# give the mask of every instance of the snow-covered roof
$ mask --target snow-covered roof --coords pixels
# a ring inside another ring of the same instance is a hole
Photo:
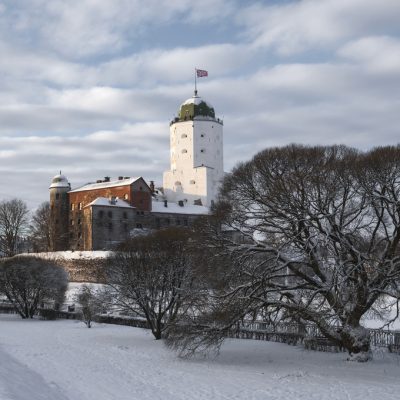
[[[188,99],[184,102],[181,104],[184,105],[193,104],[198,105],[203,102],[207,104],[209,106],[207,107],[213,108],[211,104],[205,101],[200,97],[196,95]]]
[[[142,178],[140,177],[134,177],[132,178],[125,179],[119,180],[115,180],[106,182],[96,183],[89,183],[70,191],[71,192],[77,192],[90,190],[106,188],[113,187],[125,186],[129,185]]]
[[[53,177],[52,182],[49,188],[49,189],[54,188],[69,188],[70,186],[67,177],[61,174],[60,174]]]
[[[112,200],[109,198],[102,197],[98,197],[93,201],[86,206],[84,207],[95,206],[106,206],[124,208],[130,208],[134,209],[136,207],[133,207],[127,202],[121,199],[117,198],[116,198]]]
[[[190,205],[186,203],[182,206],[176,203],[172,202],[167,202],[167,207],[165,207],[163,200],[152,199],[152,213],[184,214],[193,215],[206,215],[210,212],[209,208],[205,206],[195,205]]]

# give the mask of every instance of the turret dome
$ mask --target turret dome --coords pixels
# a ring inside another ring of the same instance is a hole
[[[196,117],[206,117],[215,119],[215,112],[213,107],[208,103],[198,96],[196,91],[194,96],[186,100],[180,107],[178,115],[179,120],[183,120],[192,119]]]
[[[53,178],[50,186],[49,189],[56,188],[70,188],[70,184],[65,176],[61,174],[54,176]]]

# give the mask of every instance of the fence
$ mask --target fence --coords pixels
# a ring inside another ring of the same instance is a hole
[[[330,351],[344,351],[340,347],[334,344],[324,337],[316,325],[308,324],[286,323],[272,323],[264,321],[242,321],[226,333],[227,337],[232,338],[272,341],[294,345],[299,344],[304,344],[306,348],[315,350]],[[389,351],[400,352],[400,331],[373,329],[369,329],[371,344],[372,346],[388,348]],[[146,319],[124,316],[119,316],[102,314],[96,316],[96,322],[110,324],[114,324],[149,329]],[[63,319],[80,319],[80,314],[76,312],[62,311],[51,310],[53,317]],[[14,314],[16,312],[13,306],[7,303],[0,303],[0,313]],[[39,309],[37,314],[43,316],[40,312],[47,309]]]

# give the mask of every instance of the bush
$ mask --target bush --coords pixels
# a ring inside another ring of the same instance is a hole
[[[62,304],[68,284],[68,278],[67,274],[63,268],[55,264],[54,261],[44,260],[37,257],[23,256],[19,256],[5,259],[0,261],[0,290],[14,306],[18,314],[23,318],[33,318],[38,308],[39,304],[48,302]]]

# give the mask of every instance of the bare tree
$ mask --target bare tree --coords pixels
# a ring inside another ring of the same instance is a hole
[[[26,205],[21,199],[12,199],[14,200],[0,202],[0,255],[2,252],[4,256],[11,257],[17,253],[17,249],[18,241],[22,234],[24,233],[27,226],[27,220],[28,210]]]
[[[139,317],[145,318],[155,338],[161,339],[172,322],[178,319],[189,308],[193,285],[192,263],[188,249],[189,231],[182,229],[170,229],[156,232],[148,236],[135,238],[128,242],[123,249],[110,257],[106,270],[106,279],[109,295],[113,300],[113,304],[121,309]]]
[[[82,319],[88,328],[91,328],[92,322],[97,314],[101,312],[102,308],[102,303],[100,299],[96,295],[94,290],[91,286],[87,285],[83,285],[80,290],[76,296],[76,300],[80,306],[81,310]]]
[[[222,284],[213,299],[214,304],[203,318],[206,322],[214,320],[214,325],[204,324],[209,328],[199,329],[199,325],[193,324],[191,333],[179,336],[176,345],[189,349],[220,342],[222,332],[232,326],[237,320],[258,310],[282,316],[286,315],[316,324],[325,337],[347,349],[352,360],[365,361],[370,358],[370,343],[368,330],[361,325],[361,317],[373,307],[379,307],[379,300],[384,296],[399,300],[400,256],[400,146],[380,148],[364,154],[342,146],[324,147],[304,147],[293,145],[282,148],[267,149],[256,155],[251,161],[239,165],[225,180],[221,196],[213,217],[203,223],[201,241],[214,261],[218,259],[229,265]],[[220,318],[214,309],[223,311]]]
[[[0,292],[5,294],[7,298],[14,306],[19,315],[23,318],[32,318],[35,314],[40,304],[44,302],[52,302],[55,304],[62,304],[68,284],[68,278],[67,274],[63,268],[54,264],[54,262],[34,257],[20,256],[0,260]]]
[[[30,227],[30,239],[34,252],[46,252],[50,251],[51,226],[50,219],[50,202],[43,202],[37,209],[33,215],[31,220]]]

